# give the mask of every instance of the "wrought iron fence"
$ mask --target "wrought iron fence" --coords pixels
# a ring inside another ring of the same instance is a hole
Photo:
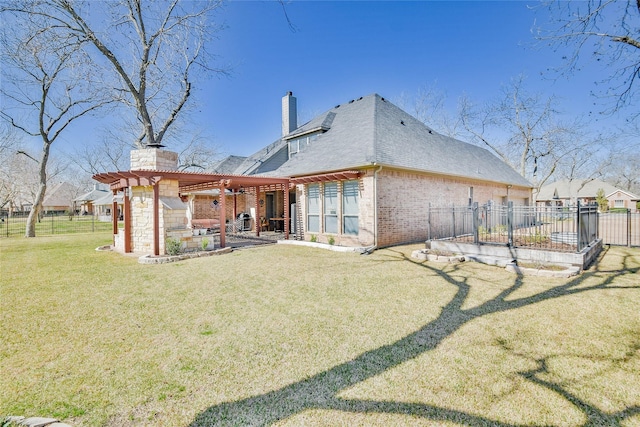
[[[598,214],[596,205],[589,205],[569,207],[559,207],[515,206],[511,202],[506,205],[490,203],[482,205],[475,203],[471,206],[459,207],[428,207],[428,228],[427,232],[429,240],[448,238],[472,243],[493,244],[515,247],[528,247],[567,252],[580,251],[594,242],[598,235]]]
[[[111,231],[113,226],[111,221],[101,221],[92,215],[72,215],[64,214],[48,213],[41,216],[39,220],[36,224],[36,236],[41,236],[59,234],[82,233]],[[0,213],[0,237],[25,236],[28,214],[15,214],[10,216],[5,213]]]

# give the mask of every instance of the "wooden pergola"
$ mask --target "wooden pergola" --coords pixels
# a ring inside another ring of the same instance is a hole
[[[260,192],[275,191],[284,191],[284,231],[285,239],[289,239],[289,209],[285,208],[289,205],[289,189],[292,184],[288,178],[203,173],[155,170],[132,170],[128,171],[107,172],[94,175],[93,179],[101,183],[109,185],[114,195],[118,192],[134,186],[151,186],[153,190],[153,225],[154,255],[159,255],[160,240],[159,231],[159,183],[163,180],[177,180],[180,195],[196,191],[215,189],[220,191],[221,214],[220,219],[220,246],[225,248],[226,240],[226,203],[224,195],[226,190],[237,192],[241,190],[250,194],[256,194],[255,203],[256,219],[260,217],[260,204],[257,196]],[[131,252],[131,202],[128,192],[124,190],[123,208],[125,252]],[[114,235],[118,234],[117,202],[113,203],[113,231]],[[259,237],[260,229],[259,221],[255,221],[255,232]]]

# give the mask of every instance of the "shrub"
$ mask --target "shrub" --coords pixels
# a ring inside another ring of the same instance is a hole
[[[180,241],[176,239],[172,238],[168,238],[167,237],[165,247],[166,245],[166,250],[167,254],[172,255],[176,255],[180,254],[182,250],[182,246]]]
[[[317,242],[317,236],[312,234],[310,238],[310,241],[313,242]]]
[[[201,247],[203,251],[206,250],[209,244],[209,240],[207,238],[203,238],[201,242]]]
[[[334,245],[335,243],[335,238],[332,236],[331,235],[328,239],[328,243],[331,245]]]
[[[597,190],[596,197],[596,201],[598,205],[601,212],[605,212],[607,211],[609,206],[608,205],[609,202],[605,195],[604,189],[600,188]]]
[[[494,232],[495,232],[502,236],[502,235],[506,235],[507,231],[507,229],[506,225],[502,224],[501,224],[494,226]]]

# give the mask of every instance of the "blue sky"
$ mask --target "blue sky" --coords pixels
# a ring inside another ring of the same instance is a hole
[[[213,48],[220,64],[231,66],[231,77],[211,78],[197,91],[199,113],[193,117],[195,125],[201,125],[226,154],[248,155],[280,137],[280,98],[289,90],[298,98],[299,124],[338,104],[376,92],[393,101],[416,93],[421,86],[435,85],[446,94],[452,110],[457,99],[465,92],[473,100],[484,101],[499,97],[501,87],[519,74],[526,73],[529,90],[562,97],[561,107],[569,113],[578,114],[587,111],[595,101],[589,96],[592,83],[601,77],[585,71],[572,77],[556,79],[544,70],[562,64],[562,54],[536,47],[531,27],[542,14],[531,9],[535,1],[294,1],[286,4],[287,13],[296,31],[290,30],[280,4],[272,1],[235,1],[228,4],[219,17],[228,25]]]
[[[532,31],[535,19],[542,20],[544,15],[531,9],[533,1],[287,1],[286,10],[295,30],[289,27],[281,5],[275,1],[249,1],[235,0],[226,4],[216,19],[227,26],[209,48],[217,57],[213,65],[230,68],[230,77],[216,76],[195,82],[192,100],[196,107],[189,117],[189,126],[207,135],[223,154],[248,155],[279,138],[281,133],[281,97],[291,90],[298,99],[299,125],[336,105],[375,92],[396,103],[404,96],[412,96],[423,86],[435,85],[447,94],[448,106],[453,112],[457,98],[464,94],[479,102],[497,98],[503,85],[522,73],[528,75],[527,88],[531,91],[561,97],[561,109],[570,114],[583,114],[593,109],[594,100],[589,94],[595,81],[606,77],[602,70],[585,66],[583,71],[570,77],[557,79],[545,70],[562,64],[562,53],[536,47]],[[99,141],[100,135],[74,131],[66,135],[67,144],[80,136],[86,144],[86,135]]]

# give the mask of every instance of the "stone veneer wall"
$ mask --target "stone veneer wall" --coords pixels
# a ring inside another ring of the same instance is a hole
[[[153,148],[148,148],[146,149],[132,150],[130,154],[130,170],[178,170],[178,154],[174,152]]]
[[[191,231],[187,227],[187,205],[179,199],[179,186],[177,180],[163,179],[158,183],[159,203],[159,253],[164,255],[166,238],[172,236],[178,237],[191,236]],[[147,253],[153,253],[154,193],[152,186],[133,186],[131,190],[131,214],[132,238],[131,247],[134,252]],[[131,151],[131,170],[177,170],[177,163],[178,157],[177,153],[158,149],[142,149]],[[121,245],[124,249],[123,232],[119,232],[119,236],[116,237],[116,250]]]
[[[149,253],[153,253],[153,188],[150,186],[136,186],[131,188],[131,236],[132,240],[131,245],[132,252]]]

